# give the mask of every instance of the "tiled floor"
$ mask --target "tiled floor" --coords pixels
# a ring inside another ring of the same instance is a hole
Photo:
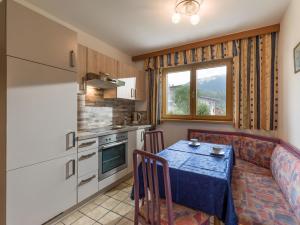
[[[109,191],[104,194],[100,194],[91,200],[80,208],[74,211],[67,215],[54,225],[133,225],[134,215],[134,202],[130,198],[130,194],[132,186],[133,180],[131,178],[118,186]],[[213,217],[211,217],[210,225],[214,225]]]
[[[80,208],[61,219],[56,225],[119,225],[133,225],[134,209],[134,202],[130,198],[130,194],[133,182],[131,178],[113,189],[103,194],[98,195]]]

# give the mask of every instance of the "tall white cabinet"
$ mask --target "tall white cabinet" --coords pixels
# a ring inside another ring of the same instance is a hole
[[[71,207],[77,203],[77,154],[76,150],[77,112],[76,56],[77,46],[77,37],[76,33],[28,9],[12,0],[6,0],[6,35],[7,39],[6,52],[7,100],[6,106],[7,110],[6,171],[6,225],[40,225]]]

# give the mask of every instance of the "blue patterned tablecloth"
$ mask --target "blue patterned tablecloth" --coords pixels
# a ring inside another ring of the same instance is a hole
[[[205,143],[201,143],[200,147],[191,147],[188,145],[189,141],[180,141],[157,154],[168,161],[170,169],[170,176],[172,196],[173,202],[198,210],[202,211],[208,214],[216,216],[227,225],[237,225],[237,218],[234,206],[231,187],[231,177],[235,159],[234,152],[232,146],[226,145],[220,145]],[[162,167],[160,166],[158,169],[160,195],[163,199],[164,193]],[[218,157],[211,155],[211,150],[213,146],[220,147],[225,151],[224,157]],[[140,197],[144,197],[143,188],[143,182],[142,175],[141,171],[139,180],[140,184]]]

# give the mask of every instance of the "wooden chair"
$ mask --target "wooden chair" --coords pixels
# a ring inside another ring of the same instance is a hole
[[[153,131],[148,131],[144,133],[144,150],[151,153],[155,154],[159,152],[165,148],[164,142],[164,138],[163,131],[157,130]]]
[[[170,182],[169,169],[168,162],[163,158],[148,152],[139,150],[135,150],[133,154],[134,172],[134,189],[135,209],[134,224],[136,225],[140,224],[145,225],[176,225],[180,224],[199,225],[209,225],[209,215],[174,203],[172,202],[172,198]],[[159,195],[159,188],[157,164],[163,168],[163,175],[165,195],[165,199],[161,199]],[[139,204],[140,200],[139,198],[140,194],[139,179],[138,162],[141,162],[142,171],[145,196],[142,199],[142,205]]]

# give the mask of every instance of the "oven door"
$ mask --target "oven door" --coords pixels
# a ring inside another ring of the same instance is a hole
[[[99,173],[98,178],[99,176],[99,181],[116,173],[126,168],[127,168],[127,155],[128,141],[126,140],[127,141],[123,141],[112,143],[107,145],[103,145],[99,147]]]

